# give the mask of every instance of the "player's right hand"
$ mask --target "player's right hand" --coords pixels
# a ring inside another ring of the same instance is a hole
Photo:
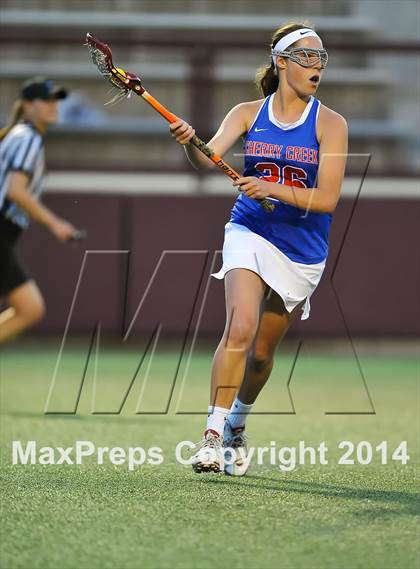
[[[170,124],[170,128],[171,134],[177,141],[179,143],[184,145],[189,143],[191,139],[195,134],[195,130],[187,123],[181,119],[179,119],[175,122]]]
[[[51,231],[59,241],[64,242],[70,241],[73,236],[77,231],[75,227],[67,221],[57,218],[50,226]]]

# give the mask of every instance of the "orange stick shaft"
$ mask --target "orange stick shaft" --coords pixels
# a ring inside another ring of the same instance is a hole
[[[227,175],[233,180],[238,180],[241,176],[232,168],[203,141],[198,136],[194,135],[190,142],[195,146]],[[163,117],[170,123],[177,121],[178,117],[172,113],[151,95],[145,90],[141,93],[137,93]],[[272,212],[274,209],[274,204],[265,199],[259,201],[266,211]]]
[[[240,178],[240,175],[223,160],[220,156],[215,153],[200,139],[195,135],[191,140],[191,142],[227,174],[233,180]],[[174,123],[179,118],[167,109],[148,92],[144,91],[141,95],[154,109],[170,123]]]
[[[172,113],[158,101],[149,93],[145,89],[141,95],[159,114],[161,114],[170,124],[178,120],[178,117]]]

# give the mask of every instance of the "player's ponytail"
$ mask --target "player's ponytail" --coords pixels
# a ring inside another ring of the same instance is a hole
[[[276,68],[274,64],[270,52],[270,62],[257,70],[255,81],[258,91],[265,97],[269,96],[277,90],[279,83],[279,79]],[[289,22],[276,30],[273,35],[271,45],[272,50],[280,39],[291,32],[305,28],[309,28],[313,29],[313,26],[308,22]]]
[[[258,90],[265,98],[278,90],[279,79],[275,71],[273,62],[257,70],[255,81]]]
[[[0,129],[0,140],[2,140],[18,122],[22,119],[24,111],[24,104],[22,99],[17,99],[14,103],[11,110],[9,120],[6,126]]]

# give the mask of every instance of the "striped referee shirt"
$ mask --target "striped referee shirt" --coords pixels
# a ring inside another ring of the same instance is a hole
[[[29,177],[28,191],[35,197],[39,197],[43,188],[43,180],[45,167],[45,163],[43,139],[40,133],[28,122],[16,124],[9,132],[4,139],[0,141],[0,215],[8,219],[23,229],[27,227],[29,223],[28,215],[7,197],[9,181],[11,173],[15,171],[21,171],[26,173]]]

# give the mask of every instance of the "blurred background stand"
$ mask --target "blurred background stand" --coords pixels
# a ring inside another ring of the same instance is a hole
[[[163,250],[201,248],[212,252],[222,247],[223,226],[236,195],[228,179],[218,172],[206,175],[194,171],[182,151],[168,134],[168,124],[147,105],[133,97],[114,106],[103,107],[110,98],[109,87],[92,64],[83,42],[88,31],[111,45],[116,64],[143,77],[145,88],[177,115],[192,123],[201,138],[209,140],[228,110],[240,102],[259,98],[253,83],[256,69],[269,60],[269,40],[274,29],[289,20],[308,20],[314,24],[331,56],[316,97],[349,120],[349,157],[342,197],[332,226],[330,268],[340,256],[334,276],[335,289],[351,329],[361,335],[412,335],[418,332],[418,256],[407,260],[404,253],[418,242],[419,152],[419,4],[410,0],[378,2],[366,0],[297,0],[292,4],[283,0],[217,0],[125,1],[2,0],[1,20],[0,117],[2,124],[24,78],[38,73],[50,76],[73,91],[62,110],[60,123],[46,138],[48,171],[46,200],[89,231],[88,249],[131,250],[131,263],[142,268],[131,272],[127,295],[123,262],[110,293],[117,303],[126,297],[131,308],[136,305],[139,290],[145,287]],[[22,253],[47,296],[50,311],[37,332],[61,333],[81,262],[82,248],[65,254],[36,226],[22,243]],[[346,333],[336,309],[330,282],[326,276],[315,298],[313,315],[304,328],[307,333],[335,336]],[[220,286],[203,329],[210,334],[219,333],[223,324],[223,294]],[[224,158],[236,168],[241,169],[242,150],[240,142]],[[52,280],[48,266],[52,259],[61,279],[58,287]],[[162,284],[163,301],[171,312],[171,296]],[[108,330],[116,332],[120,325],[108,313]],[[90,331],[91,322],[80,320],[80,331]]]

